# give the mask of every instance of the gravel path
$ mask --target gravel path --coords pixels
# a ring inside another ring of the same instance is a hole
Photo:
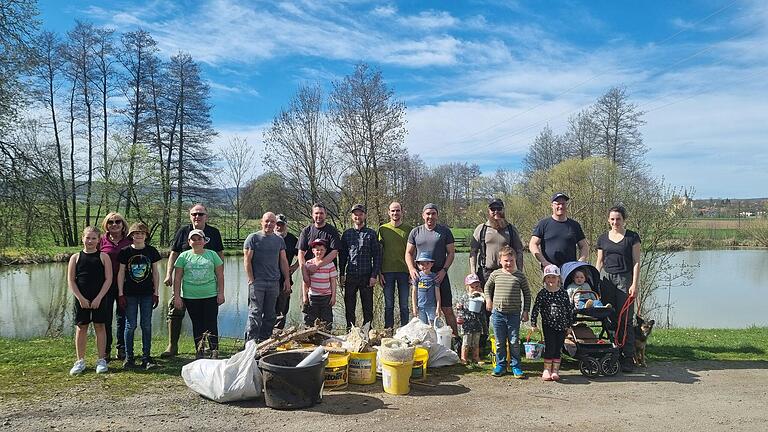
[[[653,364],[638,374],[588,380],[574,370],[565,371],[561,383],[542,383],[536,376],[520,381],[510,377],[496,378],[479,373],[455,375],[456,369],[434,371],[425,385],[413,385],[410,396],[394,396],[384,393],[379,382],[370,386],[350,386],[345,390],[326,391],[322,403],[310,409],[295,411],[277,411],[265,407],[262,400],[222,405],[203,399],[186,388],[180,378],[169,379],[162,388],[155,387],[127,397],[99,400],[100,388],[74,388],[43,400],[3,402],[1,406],[0,430],[27,431],[219,430],[296,431],[353,431],[516,430],[534,431],[543,430],[689,431],[767,431],[768,425],[768,362],[674,362]]]

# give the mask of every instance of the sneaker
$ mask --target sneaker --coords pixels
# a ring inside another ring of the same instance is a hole
[[[123,364],[123,369],[126,370],[135,369],[136,367],[135,359],[132,357],[126,357],[126,358]]]
[[[154,368],[158,366],[154,360],[150,357],[146,357],[142,359],[141,365],[141,369],[148,370]]]
[[[73,376],[78,375],[84,371],[86,367],[86,364],[84,359],[80,359],[73,363],[74,364],[69,373]]]
[[[504,375],[506,372],[505,367],[497,364],[494,368],[492,372],[492,375],[496,377],[500,377]]]
[[[541,377],[542,381],[552,381],[552,376],[551,378],[550,370],[547,368],[546,367],[543,371],[543,372]]]
[[[519,379],[524,378],[524,374],[522,370],[519,366],[515,366],[511,368],[511,371],[514,377],[515,378]]]
[[[117,358],[118,360],[122,360],[126,359],[126,353],[124,348],[118,348],[117,353]]]
[[[553,371],[551,374],[551,380],[554,381],[558,381],[560,380],[560,376],[559,376],[558,372]]]
[[[96,365],[96,373],[99,374],[106,373],[108,372],[108,368],[106,359],[101,359],[97,360]]]

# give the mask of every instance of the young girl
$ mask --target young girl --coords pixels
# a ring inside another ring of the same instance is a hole
[[[302,288],[302,309],[305,314],[305,324],[308,326],[314,326],[315,320],[318,319],[324,323],[329,331],[332,327],[333,321],[333,313],[332,308],[336,302],[336,279],[338,275],[335,265],[332,261],[325,265],[318,267],[316,271],[309,276],[310,284],[303,283]],[[316,239],[310,243],[314,257],[307,262],[315,265],[319,264],[325,256],[327,249],[327,242],[323,239]]]
[[[155,366],[154,362],[150,356],[151,346],[151,334],[152,330],[151,321],[152,310],[157,307],[159,299],[158,292],[160,277],[158,266],[161,257],[157,249],[145,243],[149,231],[146,225],[142,223],[133,223],[128,232],[128,237],[132,239],[132,244],[122,249],[118,255],[119,267],[117,279],[117,285],[119,294],[118,303],[125,311],[126,320],[125,335],[126,356],[123,368],[128,369],[135,367],[134,346],[134,334],[137,322],[137,316],[140,311],[140,323],[142,331],[142,348],[141,369],[149,369]]]
[[[104,373],[108,371],[106,356],[106,338],[105,323],[111,316],[108,309],[111,305],[104,301],[112,282],[112,267],[108,255],[99,251],[97,247],[99,243],[100,233],[97,227],[89,226],[84,229],[82,240],[84,249],[70,258],[68,268],[68,287],[76,299],[74,310],[74,321],[76,325],[75,338],[75,346],[77,359],[70,371],[70,375],[77,375],[85,371],[85,360],[88,326],[92,322],[95,331],[99,358],[96,363],[96,373]]]
[[[174,307],[178,309],[186,308],[192,322],[196,353],[196,358],[203,358],[205,353],[201,343],[204,333],[209,332],[210,352],[212,358],[218,358],[218,331],[217,318],[219,305],[224,304],[224,285],[223,262],[216,252],[204,248],[205,244],[209,241],[202,229],[192,229],[187,238],[192,249],[180,253],[174,265],[175,271],[173,280],[174,296]]]
[[[565,332],[572,322],[572,315],[573,307],[565,291],[561,289],[560,270],[557,266],[549,264],[544,270],[544,288],[540,290],[536,297],[531,318],[531,325],[535,331],[538,314],[541,313],[545,347],[543,355],[544,359],[544,367],[542,375],[542,381],[559,381],[560,356],[565,338]]]
[[[474,362],[480,364],[480,336],[483,329],[482,322],[484,319],[484,302],[480,280],[474,272],[465,277],[465,286],[467,291],[456,305],[457,313],[457,324],[461,326],[462,338],[461,360],[464,365],[470,362],[470,353]],[[483,302],[479,312],[470,311],[469,306],[469,300],[475,298]]]
[[[419,279],[414,281],[411,294],[412,302],[412,311],[414,316],[418,316],[423,323],[431,325],[440,313],[440,305],[441,301],[440,294],[435,278],[437,274],[430,272],[435,262],[430,252],[420,252],[417,258],[416,262],[419,269]]]

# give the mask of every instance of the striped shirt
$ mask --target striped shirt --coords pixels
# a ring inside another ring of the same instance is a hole
[[[310,276],[310,281],[309,294],[316,296],[327,296],[332,295],[331,283],[330,282],[331,278],[336,278],[338,275],[336,268],[333,262],[330,263],[318,268],[317,271]],[[315,260],[313,259],[307,262],[315,264]]]
[[[526,277],[522,272],[518,270],[511,274],[506,272],[502,269],[497,269],[490,274],[484,290],[486,298],[492,299],[493,307],[503,313],[521,312],[521,306],[523,311],[527,312],[530,310],[531,296],[529,286]]]

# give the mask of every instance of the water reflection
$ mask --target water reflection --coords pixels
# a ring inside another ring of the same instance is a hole
[[[739,328],[754,324],[768,325],[765,313],[768,308],[767,291],[768,285],[768,250],[716,250],[712,251],[686,251],[675,254],[673,262],[701,263],[690,286],[672,290],[674,326],[719,327]],[[22,338],[72,333],[72,315],[74,298],[66,288],[66,262],[0,268],[0,336]],[[247,319],[247,288],[241,257],[225,257],[225,303],[219,310],[219,329],[223,336],[242,337]],[[463,278],[468,267],[468,254],[458,254],[449,272],[455,297],[463,292]],[[299,284],[295,282],[288,322],[297,323],[301,322]],[[162,305],[153,312],[153,333],[164,334],[168,331],[165,324],[166,311]],[[344,327],[344,311],[342,296],[334,307],[335,327]],[[167,304],[171,289],[164,287],[160,291],[161,305]],[[374,302],[383,305],[381,290],[377,288]],[[191,333],[191,324],[187,318],[184,323],[186,333]],[[376,315],[374,324],[381,325],[382,317]],[[660,290],[659,294],[666,298],[666,291]]]

